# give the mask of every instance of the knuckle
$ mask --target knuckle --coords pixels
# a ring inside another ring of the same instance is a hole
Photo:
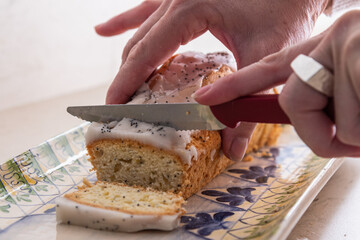
[[[122,57],[123,61],[125,61],[131,50],[134,46],[135,44],[136,46],[136,43],[134,39],[134,37],[132,37],[127,43],[123,50]]]
[[[269,72],[276,72],[279,70],[278,66],[282,66],[282,61],[283,61],[280,53],[274,53],[276,54],[272,54],[265,57],[258,62],[261,66],[262,67]]]
[[[261,59],[257,64],[261,64],[259,65],[269,74],[276,74],[277,72],[281,72],[281,71],[283,67],[284,66],[288,65],[288,59],[289,59],[293,58],[290,49],[284,49],[280,51],[269,55]]]
[[[123,50],[127,52],[127,61],[135,61],[133,62],[139,61],[138,55],[139,56],[141,55],[145,57],[146,53],[147,52],[143,52],[144,48],[144,44],[143,41],[139,41],[130,46],[130,45],[125,49]]]
[[[151,53],[145,49],[149,48],[147,46],[147,44],[143,41],[138,41],[134,46],[129,52],[127,57],[126,62],[129,66],[138,66],[139,69],[142,69],[143,73],[151,72],[148,74],[150,75],[150,73],[157,68],[157,65],[152,60]],[[139,56],[143,56],[140,59]]]
[[[167,24],[179,30],[178,33],[179,37],[178,40],[180,45],[184,45],[193,39],[199,34],[207,29],[208,25],[208,18],[209,12],[204,9],[209,9],[205,5],[205,1],[179,0],[174,0],[170,6],[168,11],[166,14]]]

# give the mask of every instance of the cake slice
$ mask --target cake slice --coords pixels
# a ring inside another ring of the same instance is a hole
[[[95,229],[114,231],[130,232],[134,232],[147,229],[153,229],[170,231],[179,226],[180,217],[184,212],[182,205],[184,201],[182,197],[173,193],[157,191],[149,188],[135,187],[131,187],[118,183],[97,182],[93,186],[84,180],[85,185],[81,187],[75,192],[66,194],[64,197],[56,199],[56,215],[58,223],[77,225]]]

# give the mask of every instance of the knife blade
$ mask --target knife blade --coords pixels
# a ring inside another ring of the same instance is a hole
[[[264,94],[262,95],[255,95],[239,98],[229,102],[211,107],[195,103],[147,104],[126,104],[108,105],[86,106],[78,106],[68,107],[67,111],[71,114],[87,121],[104,122],[119,121],[125,117],[134,119],[145,122],[172,127],[179,130],[191,130],[195,129],[220,130],[229,127],[234,128],[239,121],[266,123],[280,123],[287,124],[291,122],[278,104],[278,95],[274,94]]]
[[[122,104],[110,105],[88,106],[82,106],[68,107],[67,111],[71,114],[87,121],[104,122],[119,121],[125,117],[159,125],[172,127],[179,130],[209,129],[214,130],[219,130],[225,128],[226,126],[216,119],[208,106],[202,105],[195,103],[175,103],[171,104]]]

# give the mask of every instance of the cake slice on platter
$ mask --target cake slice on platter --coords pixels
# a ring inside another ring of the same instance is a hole
[[[60,223],[76,225],[94,229],[114,231],[133,232],[149,229],[153,229],[169,231],[179,226],[180,217],[184,212],[182,205],[184,201],[182,197],[173,193],[157,191],[149,188],[135,187],[130,187],[126,185],[117,183],[97,182],[93,185],[85,180],[83,186],[78,188],[78,191],[67,194],[63,197],[56,200],[56,210],[57,222]]]

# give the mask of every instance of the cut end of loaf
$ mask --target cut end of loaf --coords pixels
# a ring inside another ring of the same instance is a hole
[[[140,143],[135,141],[122,139],[105,139],[97,141],[87,146],[91,162],[96,172],[98,180],[110,182],[118,182],[132,186],[150,187],[162,191],[170,191],[181,194],[186,199],[201,189],[206,184],[233,162],[220,153],[221,146],[220,135],[217,131],[199,131],[192,134],[191,141],[184,150],[197,149],[197,159],[192,161],[191,166],[184,164],[176,153]]]
[[[104,139],[87,146],[88,151],[90,156],[90,160],[96,171],[98,180],[110,182],[117,182],[126,184],[132,186],[137,186],[150,187],[154,189],[165,191],[172,191],[179,194],[184,172],[183,171],[184,166],[180,164],[180,159],[175,154],[130,140]]]

